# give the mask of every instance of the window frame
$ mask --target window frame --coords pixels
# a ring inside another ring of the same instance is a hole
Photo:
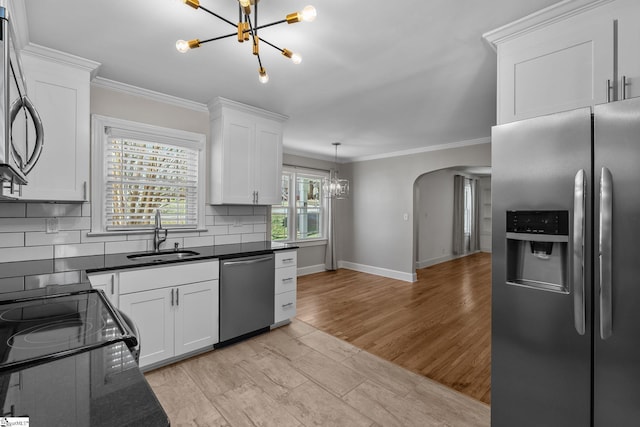
[[[286,208],[288,225],[288,235],[286,239],[282,240],[270,240],[279,243],[294,243],[325,242],[327,239],[327,226],[329,214],[329,202],[324,193],[323,185],[324,179],[328,179],[330,172],[323,170],[284,165],[282,170],[281,179],[282,181],[282,176],[289,175],[290,179],[289,186],[289,204]],[[312,238],[298,239],[298,219],[297,210],[298,208],[296,203],[298,192],[297,184],[298,176],[318,178],[320,181],[320,196],[321,236]],[[281,204],[271,206],[270,214],[273,215],[274,208],[284,208]],[[270,239],[274,235],[271,229],[270,234]]]
[[[133,139],[183,147],[197,150],[198,154],[197,215],[197,223],[195,227],[176,226],[176,227],[169,226],[163,227],[175,232],[191,232],[205,230],[205,213],[206,161],[205,151],[206,147],[206,135],[177,129],[168,128],[116,118],[98,115],[92,115],[91,122],[91,146],[92,150],[91,161],[91,230],[90,235],[109,235],[147,233],[151,230],[148,226],[114,230],[107,230],[105,206],[105,187],[106,181],[105,158],[105,149],[109,139],[108,127],[117,129],[119,134],[124,134]]]

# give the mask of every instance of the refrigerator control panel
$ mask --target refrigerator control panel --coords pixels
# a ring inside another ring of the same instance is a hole
[[[506,229],[507,233],[517,233],[538,234],[564,236],[568,236],[569,232],[569,216],[568,211],[535,211],[528,210],[524,211],[507,211],[506,216],[507,220]]]

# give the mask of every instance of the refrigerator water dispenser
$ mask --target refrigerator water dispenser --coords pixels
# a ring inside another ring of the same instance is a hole
[[[507,284],[528,287],[548,291],[569,294],[568,273],[570,267],[568,263],[569,223],[569,211],[561,211],[549,210],[547,211],[507,211],[506,215],[507,261]]]

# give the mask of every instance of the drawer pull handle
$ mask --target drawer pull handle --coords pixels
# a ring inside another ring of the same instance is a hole
[[[282,282],[290,282],[294,280],[293,278],[286,278],[282,279]]]
[[[291,303],[284,304],[283,303],[282,308],[284,308],[288,307],[293,306],[293,302],[289,302]]]
[[[283,263],[288,262],[292,262],[293,260],[293,258],[285,258],[287,259],[282,259],[282,261]]]

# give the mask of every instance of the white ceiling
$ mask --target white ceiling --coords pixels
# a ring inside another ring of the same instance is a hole
[[[277,20],[313,1],[319,15],[314,23],[283,24],[262,30],[259,35],[277,46],[303,54],[303,64],[294,65],[275,50],[262,44],[261,57],[270,77],[268,85],[259,84],[257,77],[257,62],[248,43],[239,44],[234,37],[209,43],[183,55],[174,48],[176,39],[204,39],[234,32],[234,28],[201,10],[195,10],[176,0],[27,0],[26,5],[29,42],[100,62],[97,76],[205,104],[218,95],[289,116],[284,138],[285,152],[333,159],[333,141],[342,141],[339,153],[340,160],[359,160],[428,147],[489,138],[491,125],[495,124],[496,55],[480,35],[554,3],[560,0],[424,0],[360,2],[345,0],[264,0],[259,5],[259,24]],[[236,0],[201,0],[201,5],[233,21],[237,20]]]

